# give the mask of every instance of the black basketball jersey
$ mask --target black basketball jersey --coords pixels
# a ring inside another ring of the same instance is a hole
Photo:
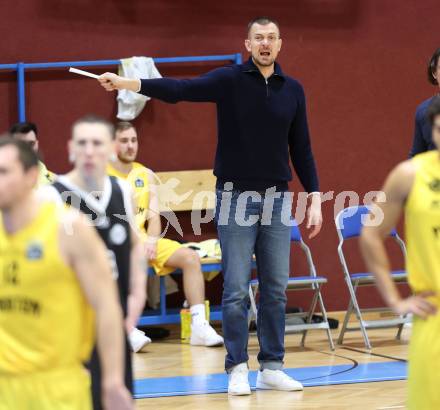
[[[129,291],[130,267],[131,240],[130,236],[131,200],[123,189],[121,182],[114,177],[106,177],[103,191],[95,194],[86,192],[73,184],[64,176],[60,176],[52,185],[58,192],[65,203],[78,209],[83,213],[92,221],[94,226],[107,247],[114,277],[117,281],[122,309],[125,317],[127,313],[127,302]]]

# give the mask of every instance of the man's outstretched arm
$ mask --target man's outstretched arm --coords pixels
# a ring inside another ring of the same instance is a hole
[[[224,67],[208,72],[207,74],[191,79],[175,79],[169,78],[147,79],[132,79],[119,76],[113,73],[108,72],[101,75],[98,80],[107,91],[120,90],[124,89],[139,93],[171,103],[176,103],[180,101],[205,102],[215,102],[219,100],[224,92],[226,83],[228,78],[232,73],[232,69],[228,67]]]

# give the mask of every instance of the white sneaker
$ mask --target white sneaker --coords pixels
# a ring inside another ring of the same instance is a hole
[[[248,378],[248,370],[247,363],[242,363],[232,368],[232,369],[228,376],[228,394],[236,396],[245,395],[250,395],[251,391]]]
[[[133,352],[138,353],[136,352],[142,351],[143,348],[152,342],[150,338],[146,336],[144,332],[136,328],[133,328],[129,335],[129,341]]]
[[[256,386],[257,389],[282,390],[280,391],[298,391],[303,390],[303,385],[289,376],[281,370],[275,370],[265,369],[262,371],[258,371]]]
[[[404,324],[404,328],[412,328],[413,322],[413,315],[411,312],[409,315],[408,313],[406,317],[411,320],[410,321]]]
[[[204,324],[191,325],[191,332],[190,345],[197,345],[206,346],[210,347],[223,345],[224,342],[223,337],[218,334],[209,324],[210,323],[205,322]]]

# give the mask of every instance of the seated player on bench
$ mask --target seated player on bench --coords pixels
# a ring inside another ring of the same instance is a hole
[[[149,260],[157,275],[161,276],[169,274],[177,269],[181,269],[183,273],[184,294],[190,306],[191,316],[191,334],[190,345],[217,346],[223,344],[223,338],[210,326],[205,317],[205,296],[204,279],[198,254],[193,250],[182,246],[180,243],[161,237],[161,224],[156,185],[153,172],[139,163],[135,161],[138,151],[138,138],[136,128],[130,122],[118,122],[115,127],[115,144],[117,158],[108,167],[108,174],[127,180],[134,190],[136,201],[136,221],[145,237],[145,249]],[[151,341],[143,332],[134,328],[130,335],[130,341],[134,352],[139,351]]]

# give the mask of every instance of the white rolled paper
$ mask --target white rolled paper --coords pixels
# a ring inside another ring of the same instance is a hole
[[[81,75],[89,77],[96,79],[100,78],[99,77],[98,75],[85,71],[71,67],[69,68],[69,72],[75,73]]]

